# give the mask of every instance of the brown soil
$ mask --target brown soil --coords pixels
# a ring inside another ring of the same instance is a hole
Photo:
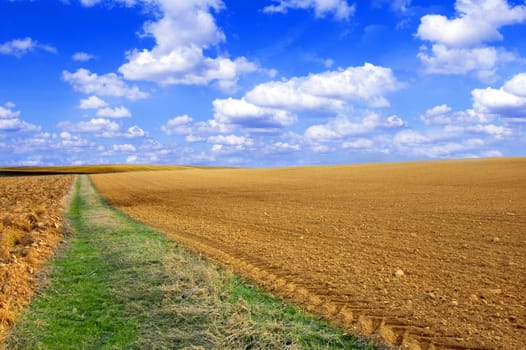
[[[72,184],[74,176],[42,176],[24,177],[0,177],[0,340],[5,336],[5,332],[13,322],[17,312],[28,302],[39,282],[38,273],[44,261],[48,259],[59,244],[63,236],[63,211],[65,204],[64,199]]]
[[[526,342],[526,158],[482,160],[276,169],[225,169],[93,175],[96,186],[111,203],[133,217],[165,232],[168,236],[193,249],[197,250],[251,278],[275,293],[293,300],[352,330],[371,336],[391,345],[414,349],[520,349]]]

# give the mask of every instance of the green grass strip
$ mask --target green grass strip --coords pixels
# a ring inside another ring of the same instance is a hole
[[[130,219],[116,210],[106,206],[96,192],[87,176],[81,176],[76,184],[76,191],[67,216],[76,233],[69,239],[68,246],[51,264],[52,272],[49,277],[49,282],[21,314],[3,346],[10,349],[374,349],[373,345],[359,340],[338,330],[297,308],[275,298],[193,253],[186,251],[153,230]]]

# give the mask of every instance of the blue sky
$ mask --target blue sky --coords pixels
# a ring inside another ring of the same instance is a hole
[[[487,0],[425,1],[407,0],[253,0],[249,1],[207,0],[0,0],[0,165],[55,165],[112,163],[140,163],[250,166],[254,167],[353,163],[409,160],[526,155],[526,1]]]

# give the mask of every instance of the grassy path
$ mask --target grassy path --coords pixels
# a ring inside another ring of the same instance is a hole
[[[103,203],[87,176],[80,176],[76,186],[76,192],[68,216],[76,232],[67,247],[53,263],[49,282],[21,315],[5,342],[4,347],[10,349],[304,349],[359,349],[372,348],[350,336],[342,333],[289,305],[280,302],[193,254],[185,251],[156,232],[131,220]]]

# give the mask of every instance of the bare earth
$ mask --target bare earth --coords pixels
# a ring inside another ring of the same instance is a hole
[[[394,346],[418,349],[521,349],[526,343],[526,159],[503,159],[276,169],[202,169],[98,175],[93,176],[96,186],[108,200],[134,218],[157,228],[182,244],[201,252],[251,278],[275,293],[295,301],[339,324]]]
[[[22,176],[18,177],[0,177],[0,341],[3,337],[7,329],[13,322],[17,312],[29,301],[39,281],[37,273],[43,263],[53,254],[63,237],[63,212],[65,204],[65,197],[71,187],[74,176]]]

